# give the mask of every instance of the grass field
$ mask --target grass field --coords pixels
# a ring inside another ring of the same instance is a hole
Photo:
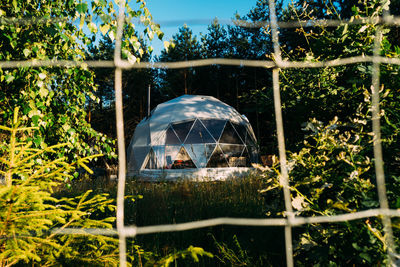
[[[266,218],[268,210],[280,208],[269,205],[277,200],[272,201],[258,191],[265,188],[264,178],[253,175],[248,177],[216,182],[191,182],[187,181],[150,183],[131,180],[126,183],[125,221],[127,225],[136,225],[141,226],[187,222],[210,218],[227,217]],[[150,251],[162,257],[186,248],[191,245],[200,247],[213,254],[213,258],[202,258],[197,266],[281,266],[285,260],[283,227],[253,227],[219,226],[201,229],[179,232],[151,234],[138,236],[134,241],[146,251]],[[117,182],[107,182],[101,178],[94,180],[88,180],[75,183],[70,192],[75,193],[91,189],[97,192],[109,192],[112,197],[116,196]],[[193,265],[193,261],[181,261],[178,266]],[[279,195],[273,197],[282,198]],[[134,252],[134,247],[130,249]]]

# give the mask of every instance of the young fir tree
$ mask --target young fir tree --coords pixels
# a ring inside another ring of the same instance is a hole
[[[25,127],[18,115],[18,108],[16,108],[11,126],[0,126],[1,133],[0,154],[0,176],[1,180],[0,191],[0,266],[9,266],[22,263],[26,263],[45,265],[63,264],[118,265],[118,240],[112,237],[98,236],[66,235],[58,235],[55,229],[68,227],[85,228],[111,228],[115,217],[105,217],[101,219],[95,219],[96,216],[102,213],[107,209],[114,211],[113,200],[108,198],[106,194],[93,194],[89,191],[77,197],[56,199],[53,195],[54,190],[63,186],[65,181],[73,178],[72,174],[77,166],[86,167],[89,158],[80,158],[74,162],[69,162],[67,157],[63,156],[61,152],[67,144],[63,143],[39,149],[33,147],[33,142],[28,139],[37,127]]]

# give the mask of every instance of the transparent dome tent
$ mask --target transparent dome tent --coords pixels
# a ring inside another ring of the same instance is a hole
[[[174,180],[181,178],[200,180],[204,179],[215,180],[238,176],[245,174],[252,170],[252,163],[258,163],[259,154],[254,133],[250,124],[246,117],[240,114],[232,107],[211,96],[184,95],[158,105],[151,113],[149,117],[144,118],[137,126],[132,139],[128,148],[128,176],[135,176],[148,180],[157,179]]]

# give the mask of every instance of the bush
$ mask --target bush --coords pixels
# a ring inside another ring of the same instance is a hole
[[[65,235],[58,235],[55,229],[68,227],[79,228],[111,228],[115,217],[106,217],[102,219],[92,219],[107,209],[114,211],[115,207],[112,199],[108,199],[108,194],[94,194],[89,190],[78,196],[58,199],[53,196],[53,189],[65,185],[64,181],[72,179],[71,175],[77,165],[86,167],[87,158],[82,158],[72,163],[67,161],[67,157],[57,156],[67,144],[60,144],[46,147],[42,149],[32,148],[32,142],[26,142],[35,127],[21,127],[17,108],[14,113],[14,118],[11,127],[0,126],[3,138],[0,147],[0,176],[3,182],[0,187],[0,266],[10,266],[19,263],[27,263],[44,265],[63,264],[118,265],[118,240],[112,237],[99,236]],[[50,153],[55,157],[49,157]]]
[[[346,213],[350,213],[379,207],[372,165],[369,155],[371,151],[367,147],[369,136],[364,134],[363,123],[355,123],[351,125],[342,124],[336,118],[327,125],[312,119],[304,128],[312,133],[305,138],[303,147],[297,152],[290,155],[288,159],[289,171],[289,177],[292,205],[297,216],[311,217],[320,215],[329,216]],[[386,243],[380,218],[368,218],[361,220],[329,224],[308,224],[294,230],[295,241],[294,254],[297,265],[306,266],[318,264],[323,266],[362,265],[378,265],[386,262]],[[267,194],[282,189],[279,180],[279,174],[276,164],[273,168],[278,175],[269,180],[269,186],[263,191]],[[277,214],[282,215],[282,210],[276,210]]]

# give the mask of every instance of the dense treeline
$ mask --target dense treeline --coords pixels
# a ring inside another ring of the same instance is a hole
[[[236,108],[250,119],[264,154],[276,154],[276,141],[274,137],[275,130],[271,86],[272,88],[271,69],[212,65],[214,66],[171,70],[167,69],[157,70],[129,70],[124,73],[124,89],[126,117],[126,135],[129,141],[135,126],[147,113],[147,86],[152,86],[151,107],[183,94],[197,94],[212,95]],[[354,85],[355,77],[347,67],[337,68],[338,74],[334,82],[329,81],[321,85],[323,73],[331,70],[299,70],[282,72],[282,92],[289,148],[294,148],[296,143],[301,141],[301,124],[314,117],[327,121],[337,115],[343,119],[354,113],[355,108],[362,99],[362,92],[358,90],[358,98],[353,94],[333,97],[332,93],[337,92],[337,88],[348,88]],[[269,27],[253,28],[220,25],[216,19],[209,25],[206,33],[195,36],[189,26],[183,25],[173,37],[171,45],[154,58],[157,61],[172,62],[205,58],[235,58],[255,60],[272,59],[272,45]],[[316,60],[329,59],[371,53],[372,43],[357,48],[353,39],[358,35],[356,27],[345,28],[320,27],[294,29],[281,29],[280,40],[284,58],[292,60],[303,60],[312,58]],[[285,7],[281,1],[277,2],[278,20],[293,21],[311,19],[348,19],[355,15],[358,7],[361,16],[371,16],[373,11],[366,8],[368,2],[335,0],[337,1],[297,1]],[[105,106],[113,108],[113,77],[112,70],[96,70],[99,89],[100,105],[91,107],[96,109],[93,123],[95,127],[112,136],[115,134],[114,125],[106,122],[115,117],[112,111],[105,117]],[[248,14],[241,16],[235,13],[233,20],[244,20],[255,23],[269,20],[268,0],[258,0]],[[111,59],[113,46],[110,40],[103,40],[98,47],[91,50],[91,56],[96,59]],[[399,43],[399,28],[391,28],[387,34],[387,40],[393,50]],[[390,5],[392,14],[400,14],[400,1],[393,1]],[[326,94],[316,92],[322,85],[332,97],[325,98]],[[142,61],[151,60],[151,54],[144,54]],[[357,83],[365,83],[367,77],[362,77]]]

